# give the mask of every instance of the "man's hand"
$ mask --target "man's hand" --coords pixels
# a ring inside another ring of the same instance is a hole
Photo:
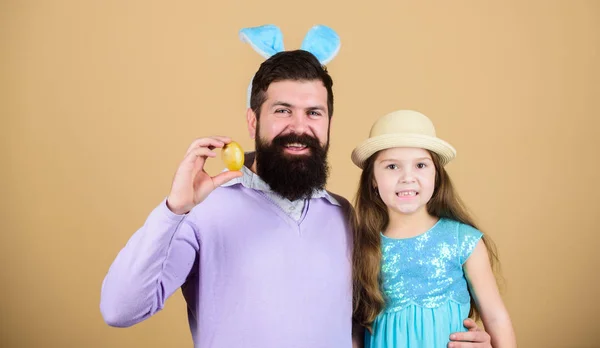
[[[222,147],[232,141],[227,137],[210,137],[195,140],[190,146],[183,160],[176,171],[173,181],[170,194],[167,199],[167,205],[171,211],[177,214],[184,214],[188,212],[196,205],[200,203],[217,187],[237,177],[243,176],[240,171],[227,171],[212,177],[204,171],[204,165],[208,157],[215,157],[216,154],[213,149]]]
[[[491,338],[488,333],[477,327],[477,324],[471,319],[467,319],[464,321],[464,325],[468,330],[468,332],[451,333],[450,338],[450,342],[448,345],[449,348],[491,348]]]

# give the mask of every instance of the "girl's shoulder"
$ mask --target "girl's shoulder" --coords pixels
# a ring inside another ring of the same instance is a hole
[[[448,231],[452,231],[457,233],[461,236],[470,236],[481,237],[483,233],[478,229],[470,225],[453,219],[447,218],[440,218],[438,225],[441,229]]]
[[[465,262],[468,258],[481,238],[483,237],[483,233],[478,229],[468,224],[452,219],[444,218],[443,225],[448,232],[451,232],[455,239],[461,264]]]

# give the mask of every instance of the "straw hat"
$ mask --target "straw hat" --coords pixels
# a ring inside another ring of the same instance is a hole
[[[381,150],[397,147],[413,147],[427,149],[439,155],[443,167],[456,157],[456,150],[447,142],[437,137],[434,125],[428,117],[418,112],[410,110],[398,110],[381,117],[375,122],[370,131],[369,138],[358,145],[353,151],[351,157],[353,163],[362,169],[365,161],[372,155]]]

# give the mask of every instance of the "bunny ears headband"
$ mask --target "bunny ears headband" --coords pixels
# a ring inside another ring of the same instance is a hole
[[[339,35],[332,29],[323,25],[316,25],[310,29],[303,40],[300,49],[310,52],[317,58],[322,65],[328,64],[338,53],[341,45]],[[277,53],[284,51],[283,35],[279,27],[270,24],[261,26],[245,28],[241,29],[239,33],[241,41],[249,44],[257,52],[266,59]],[[250,98],[252,83],[251,81],[247,93],[247,106],[250,106]]]

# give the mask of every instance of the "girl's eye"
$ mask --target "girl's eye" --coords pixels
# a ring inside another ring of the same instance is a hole
[[[424,163],[418,163],[417,166],[417,168],[422,169],[427,167],[428,166]]]
[[[390,164],[385,168],[393,170],[398,168],[396,164]]]

